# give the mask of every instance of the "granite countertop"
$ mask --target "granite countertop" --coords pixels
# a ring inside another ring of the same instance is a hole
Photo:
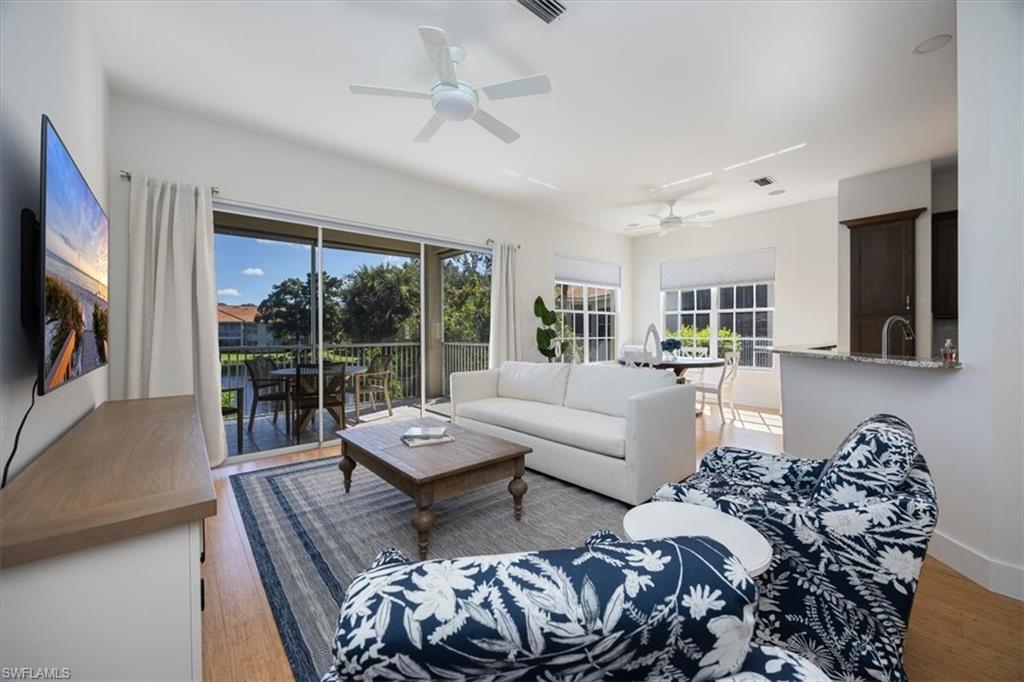
[[[855,353],[839,349],[835,346],[781,346],[772,348],[772,353],[787,356],[813,358],[836,361],[854,362],[901,367],[927,369],[956,370],[961,368],[962,364],[958,361],[949,362],[937,357],[925,358],[902,356],[893,356],[883,357],[877,354]]]

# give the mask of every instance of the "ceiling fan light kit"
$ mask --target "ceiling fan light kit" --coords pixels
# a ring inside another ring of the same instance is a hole
[[[684,216],[679,216],[674,213],[675,200],[670,200],[666,202],[669,208],[669,214],[663,217],[658,214],[648,214],[651,218],[656,218],[659,222],[646,225],[639,225],[632,222],[627,228],[627,233],[658,228],[657,236],[664,236],[683,227],[690,226],[708,227],[712,225],[700,220],[714,214],[715,210],[707,209]]]
[[[472,120],[506,143],[514,142],[521,134],[479,108],[479,92],[483,92],[489,101],[528,96],[550,92],[551,86],[549,77],[545,74],[536,74],[475,89],[468,83],[458,80],[455,66],[463,62],[466,53],[461,47],[449,45],[445,32],[439,28],[421,25],[419,31],[428,55],[435,68],[439,81],[427,93],[387,87],[352,84],[349,89],[353,94],[421,99],[430,99],[434,114],[414,138],[413,142],[424,143],[430,141],[446,121],[458,121]]]

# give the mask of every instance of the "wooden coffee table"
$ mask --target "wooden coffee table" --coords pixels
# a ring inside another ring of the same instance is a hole
[[[520,521],[523,511],[523,499],[528,487],[523,478],[526,454],[532,452],[531,448],[460,427],[438,419],[397,420],[336,431],[341,440],[342,458],[338,465],[343,475],[345,493],[350,492],[352,472],[358,463],[415,501],[417,509],[411,522],[418,534],[419,559],[426,560],[429,534],[436,520],[431,505],[436,501],[474,490],[496,481],[511,477],[508,488],[513,498],[515,519]],[[411,426],[446,426],[449,434],[456,439],[452,442],[411,448],[401,441],[402,434]]]

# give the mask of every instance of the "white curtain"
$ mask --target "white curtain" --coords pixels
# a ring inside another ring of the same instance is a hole
[[[503,361],[517,360],[521,357],[518,332],[517,258],[518,245],[503,243],[496,246],[492,261],[489,361],[490,368],[498,368]]]
[[[126,366],[124,392],[128,399],[190,394],[195,395],[211,466],[225,460],[227,450],[220,404],[220,383],[212,205],[207,189],[133,174],[131,179],[128,242],[128,294]]]

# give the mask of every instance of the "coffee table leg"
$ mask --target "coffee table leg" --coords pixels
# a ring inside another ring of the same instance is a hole
[[[413,517],[412,524],[418,534],[418,542],[419,558],[421,561],[427,558],[429,534],[435,523],[435,515],[428,506],[417,509]]]
[[[514,476],[507,487],[513,497],[514,507],[514,516],[517,521],[522,519],[523,512],[523,497],[527,491],[528,487],[526,481],[522,478],[524,471],[524,464],[523,460],[518,460]]]
[[[343,454],[338,466],[343,475],[343,480],[344,490],[347,494],[350,490],[352,473],[356,466],[356,462],[348,456],[343,445],[342,448]]]

